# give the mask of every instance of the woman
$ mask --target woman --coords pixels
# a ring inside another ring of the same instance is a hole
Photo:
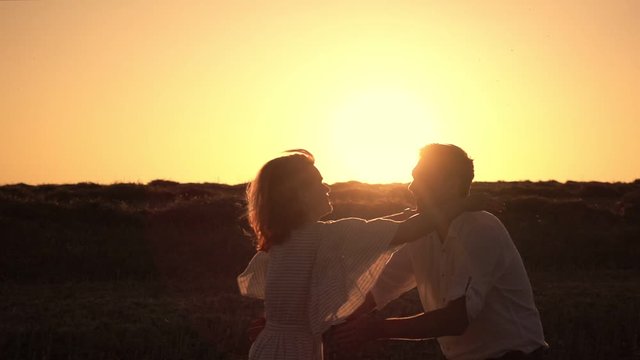
[[[434,230],[437,221],[453,218],[465,210],[477,210],[484,204],[485,200],[474,198],[454,205],[444,214],[418,214],[401,223],[386,219],[365,220],[353,218],[324,222],[318,221],[333,210],[328,195],[330,188],[322,182],[322,176],[315,166],[313,156],[305,150],[292,150],[289,154],[267,162],[247,189],[249,223],[256,235],[258,252],[237,280],[242,295],[264,299],[266,325],[253,344],[248,359],[322,359],[322,334],[333,325],[342,321],[360,305],[394,251],[403,243],[414,240]]]

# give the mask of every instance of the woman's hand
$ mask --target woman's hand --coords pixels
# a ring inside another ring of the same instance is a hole
[[[266,319],[263,317],[259,317],[261,318],[254,319],[249,326],[249,329],[247,330],[247,334],[249,338],[250,342],[254,342],[258,336],[263,330],[266,324]]]
[[[485,194],[473,194],[463,199],[452,201],[446,204],[438,206],[423,202],[419,214],[401,222],[389,246],[391,247],[415,240],[435,230],[441,225],[447,225],[454,219],[462,213],[466,211],[472,211],[487,210],[493,212],[501,212],[505,207],[504,203],[496,199]]]

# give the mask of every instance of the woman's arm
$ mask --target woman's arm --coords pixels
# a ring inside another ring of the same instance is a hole
[[[446,218],[454,218],[463,212],[463,208],[460,207],[456,208],[454,216],[447,216],[434,212],[428,215],[425,213],[419,213],[402,222],[399,226],[393,238],[390,243],[390,246],[394,246],[413,241],[435,230],[438,224],[443,223]]]
[[[447,223],[454,219],[465,211],[475,211],[484,210],[501,211],[504,206],[501,202],[484,194],[474,194],[467,197],[440,208],[429,211],[416,214],[401,223],[389,246],[394,246],[413,241],[435,230],[438,225]]]
[[[412,216],[417,214],[417,211],[414,209],[407,208],[401,212],[393,214],[388,215],[381,218],[382,219],[398,221],[404,221],[408,219]]]

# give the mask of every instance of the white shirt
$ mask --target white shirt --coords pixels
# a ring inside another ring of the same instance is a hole
[[[531,285],[519,253],[502,223],[492,213],[482,212],[465,212],[451,223],[446,239],[442,242],[436,232],[405,246],[394,254],[371,292],[380,308],[410,289],[417,287],[423,307],[426,313],[443,307],[450,301],[465,295],[469,326],[462,335],[441,337],[437,339],[446,358],[451,360],[481,359],[498,357],[511,350],[519,350],[527,353],[546,345],[539,314],[534,302]]]

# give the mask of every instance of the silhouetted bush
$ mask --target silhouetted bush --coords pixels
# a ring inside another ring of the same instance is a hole
[[[132,184],[99,185],[93,184],[29,186],[22,183],[0,187],[0,287],[2,318],[0,325],[0,354],[5,358],[201,359],[224,358],[246,358],[249,346],[245,332],[250,320],[260,313],[259,302],[239,296],[235,279],[255,253],[251,236],[247,235],[244,194],[247,185],[185,184],[158,179],[148,185]],[[471,190],[491,193],[506,202],[507,210],[497,215],[508,229],[528,268],[547,339],[551,345],[550,359],[631,359],[637,353],[640,298],[635,290],[640,267],[640,180],[627,184],[610,184],[615,190],[606,190],[607,184],[560,183],[554,182],[476,183]],[[406,184],[374,185],[352,182],[332,185],[331,197],[335,211],[326,218],[354,216],[373,219],[414,205]],[[379,342],[364,357],[374,359],[407,358],[439,358],[432,342]],[[386,309],[388,316],[408,315],[422,310],[415,289]]]
[[[625,194],[621,201],[622,209],[624,217],[629,220],[634,221],[640,221],[640,189],[638,189]]]
[[[255,252],[244,215],[246,185],[196,184],[181,184],[157,179],[148,185],[134,184],[99,185],[90,183],[34,186],[19,184],[0,187],[0,235],[4,251],[0,253],[0,275],[3,279],[18,281],[43,281],[131,279],[165,278],[184,279],[220,278],[234,286],[233,279]],[[640,268],[640,241],[639,221],[640,183],[612,184],[613,190],[607,190],[608,184],[596,183],[519,182],[515,183],[474,183],[472,190],[491,193],[507,202],[507,211],[497,215],[504,221],[528,268],[536,269],[583,269]],[[365,218],[373,218],[397,212],[414,205],[406,184],[376,185],[350,182],[333,185],[331,195],[334,211],[327,219],[355,216]]]
[[[589,198],[592,197],[596,197],[617,198],[622,195],[622,189],[614,184],[603,183],[595,182],[589,182],[581,184],[581,188],[577,194],[581,197]]]

